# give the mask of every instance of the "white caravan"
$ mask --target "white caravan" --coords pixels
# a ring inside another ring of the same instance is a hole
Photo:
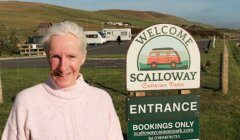
[[[119,36],[121,41],[127,40],[131,40],[132,37],[131,30],[130,28],[122,28],[120,29],[103,29],[102,32],[105,36],[107,41],[116,41]]]
[[[84,31],[84,32],[86,36],[87,44],[92,44],[97,45],[98,44],[102,44],[106,42],[106,38],[105,37],[101,32],[93,31]]]

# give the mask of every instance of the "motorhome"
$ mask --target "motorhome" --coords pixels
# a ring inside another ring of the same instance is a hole
[[[92,44],[97,45],[98,44],[102,44],[106,42],[106,38],[105,38],[104,34],[100,33],[102,32],[92,31],[84,31],[85,35],[86,35],[87,43],[88,44]]]
[[[117,37],[118,39],[120,36],[120,40],[123,41],[127,40],[131,40],[132,37],[131,30],[130,28],[123,28],[119,29],[104,29],[103,28],[102,33],[104,33],[105,36],[107,41],[117,41]]]

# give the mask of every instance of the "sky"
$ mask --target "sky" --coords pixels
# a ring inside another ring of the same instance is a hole
[[[111,9],[139,10],[140,11],[153,11],[165,14],[168,14],[183,18],[187,20],[213,25],[218,27],[225,28],[240,29],[240,0],[21,0],[19,1],[38,2],[52,4],[71,8],[91,11]]]

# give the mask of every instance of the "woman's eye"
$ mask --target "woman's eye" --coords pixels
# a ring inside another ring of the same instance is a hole
[[[69,58],[72,58],[70,59],[75,58],[77,57],[74,55],[70,55]]]
[[[59,59],[59,56],[55,55],[54,55],[49,58],[51,59]]]

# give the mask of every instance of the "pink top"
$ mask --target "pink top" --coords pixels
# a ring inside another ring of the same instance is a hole
[[[62,89],[57,89],[50,77],[46,82],[24,90],[18,94],[12,109],[3,133],[2,140],[74,140],[123,140],[120,124],[109,94],[102,90],[91,86],[84,82],[84,80],[81,75],[74,86]]]

